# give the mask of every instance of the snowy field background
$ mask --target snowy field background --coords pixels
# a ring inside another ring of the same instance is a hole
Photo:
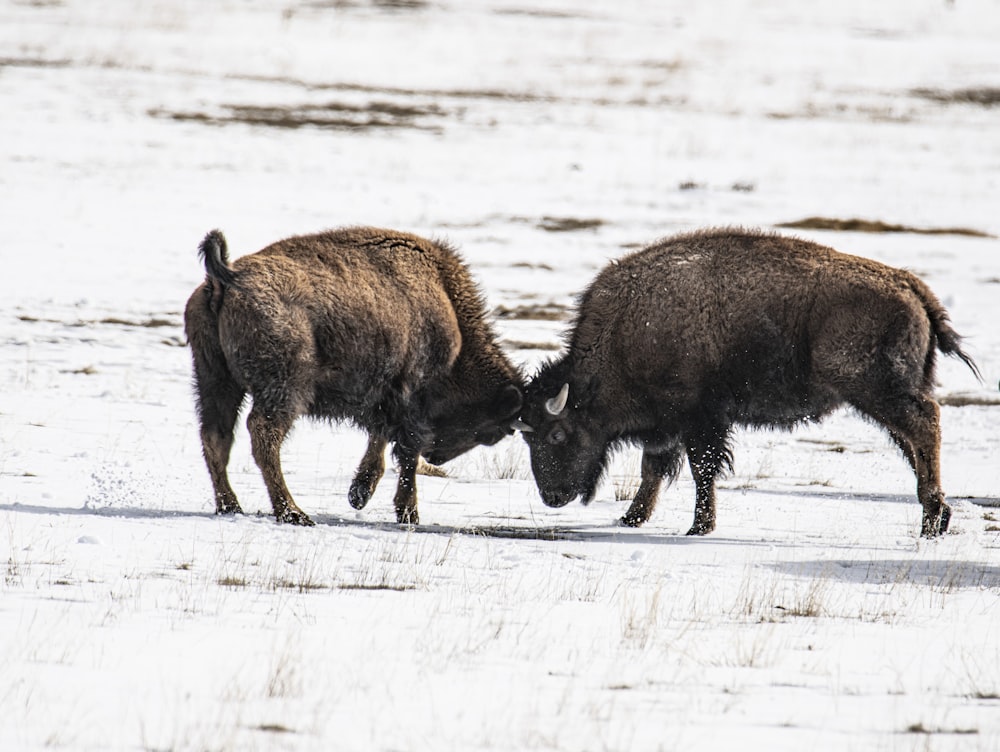
[[[279,2],[9,0],[0,4],[0,646],[0,749],[257,750],[599,750],[752,749],[995,750],[1000,748],[1000,394],[1000,105],[1000,4],[994,0],[849,2],[627,0],[617,3],[498,0]],[[365,440],[355,429],[300,424],[284,449],[286,475],[301,507],[320,524],[310,530],[276,526],[241,423],[230,471],[247,517],[216,519],[197,435],[180,311],[203,274],[194,249],[207,230],[222,227],[236,256],[286,236],[347,224],[378,224],[457,243],[480,281],[509,350],[527,372],[556,352],[573,297],[607,260],[673,232],[722,223],[767,227],[812,217],[876,221],[943,234],[798,231],[800,235],[919,272],[945,302],[985,376],[982,385],[958,362],[942,359],[943,477],[955,511],[951,535],[922,542],[912,474],[881,433],[848,413],[793,433],[738,433],[734,474],[720,486],[718,530],[704,539],[683,538],[693,514],[693,486],[685,474],[639,531],[614,526],[638,480],[638,450],[620,454],[594,505],[548,510],[539,501],[519,437],[454,460],[446,478],[418,478],[422,526],[403,530],[393,523],[391,470],[362,514],[350,509],[345,494]]]

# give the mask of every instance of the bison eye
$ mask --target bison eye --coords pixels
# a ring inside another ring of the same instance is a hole
[[[567,439],[566,431],[562,427],[557,427],[548,434],[548,443],[555,445],[561,445],[565,443]]]

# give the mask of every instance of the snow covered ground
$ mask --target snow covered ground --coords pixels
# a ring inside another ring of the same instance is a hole
[[[1000,4],[995,0],[848,2],[627,0],[617,3],[499,0],[280,2],[10,0],[0,13],[0,749],[297,750],[590,750],[763,749],[994,750],[1000,748],[1000,394],[1000,211]],[[180,311],[203,273],[194,250],[207,229],[222,227],[236,256],[285,236],[346,224],[376,224],[449,239],[460,246],[499,316],[496,326],[527,373],[556,351],[572,297],[608,259],[675,231],[723,223],[768,227],[813,216],[871,220],[948,234],[796,231],[844,250],[917,270],[945,302],[985,376],[982,385],[959,363],[942,359],[943,475],[955,512],[950,536],[922,542],[912,474],[881,433],[848,413],[793,433],[739,433],[734,475],[721,484],[718,531],[700,540],[682,537],[693,515],[693,486],[686,476],[664,494],[650,523],[635,531],[615,527],[638,476],[638,451],[621,453],[595,504],[550,511],[538,499],[520,438],[454,460],[446,478],[418,478],[422,526],[403,530],[393,523],[391,470],[364,513],[351,510],[345,495],[365,438],[351,428],[300,424],[283,451],[289,485],[316,528],[276,526],[241,424],[231,469],[247,517],[215,518],[195,424]]]

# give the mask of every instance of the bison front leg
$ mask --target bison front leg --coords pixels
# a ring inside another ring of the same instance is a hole
[[[418,525],[419,521],[417,506],[416,479],[416,470],[418,463],[419,453],[402,450],[397,445],[396,454],[399,477],[394,500],[394,504],[398,524]]]
[[[270,497],[277,522],[299,525],[314,525],[313,521],[296,505],[286,485],[281,467],[280,454],[281,445],[295,418],[279,415],[266,415],[264,410],[255,405],[248,416],[247,424],[251,437],[251,447],[253,456],[262,474]]]
[[[369,437],[369,442],[365,453],[360,463],[350,487],[348,497],[351,506],[356,509],[363,509],[368,503],[384,473],[385,464],[384,459],[384,454],[387,443],[385,439],[379,436],[373,435]]]
[[[725,433],[707,438],[701,437],[686,440],[686,446],[689,465],[696,489],[696,496],[694,522],[686,535],[704,535],[713,531],[716,525],[716,511],[715,482],[723,467],[729,464],[729,452],[726,445],[726,435]]]
[[[681,456],[681,446],[675,446],[666,451],[653,452],[648,449],[644,450],[641,469],[641,484],[628,510],[620,520],[621,525],[629,527],[637,527],[648,521],[655,507],[663,480],[667,478],[669,483],[675,479],[679,469]]]

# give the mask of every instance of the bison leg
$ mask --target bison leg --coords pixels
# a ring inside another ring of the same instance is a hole
[[[878,410],[865,412],[886,427],[891,437],[902,449],[915,473],[917,484],[917,497],[922,506],[921,537],[931,538],[946,532],[950,522],[951,512],[940,485],[940,410],[938,404],[929,396],[915,395],[902,402],[880,406]]]
[[[233,442],[232,432],[226,433],[203,427],[201,433],[203,453],[213,485],[216,507],[216,514],[242,514],[242,510],[228,478],[227,467]]]
[[[681,446],[675,446],[666,451],[652,452],[648,449],[644,450],[641,468],[641,484],[628,510],[620,520],[622,526],[637,527],[648,521],[655,507],[664,477],[670,482],[675,479],[679,470],[681,458]]]
[[[416,479],[416,470],[418,462],[419,454],[403,450],[397,445],[395,454],[397,460],[399,477],[394,500],[394,504],[398,524],[419,525],[419,518],[417,508]]]
[[[299,525],[314,525],[313,521],[296,505],[286,485],[281,468],[280,453],[281,445],[295,418],[277,414],[267,415],[264,410],[255,404],[248,417],[247,425],[251,436],[251,447],[253,456],[263,476],[271,501],[276,520],[280,523],[287,523]]]
[[[685,442],[690,470],[695,483],[696,491],[695,514],[692,527],[687,531],[686,535],[704,535],[713,531],[716,525],[715,480],[725,466],[731,463],[726,441],[725,431],[716,435],[710,436],[688,437]]]
[[[387,442],[384,438],[372,435],[369,439],[368,445],[351,484],[348,494],[348,498],[352,507],[356,509],[363,509],[368,503],[384,473],[384,454]]]
[[[916,472],[917,468],[917,461],[913,447],[909,440],[892,429],[888,429],[889,435],[902,452],[913,471]]]
[[[228,479],[227,469],[234,438],[234,427],[246,394],[227,373],[211,368],[212,364],[195,352],[195,379],[198,396],[198,410],[203,454],[213,486],[217,514],[235,514],[243,512]]]

